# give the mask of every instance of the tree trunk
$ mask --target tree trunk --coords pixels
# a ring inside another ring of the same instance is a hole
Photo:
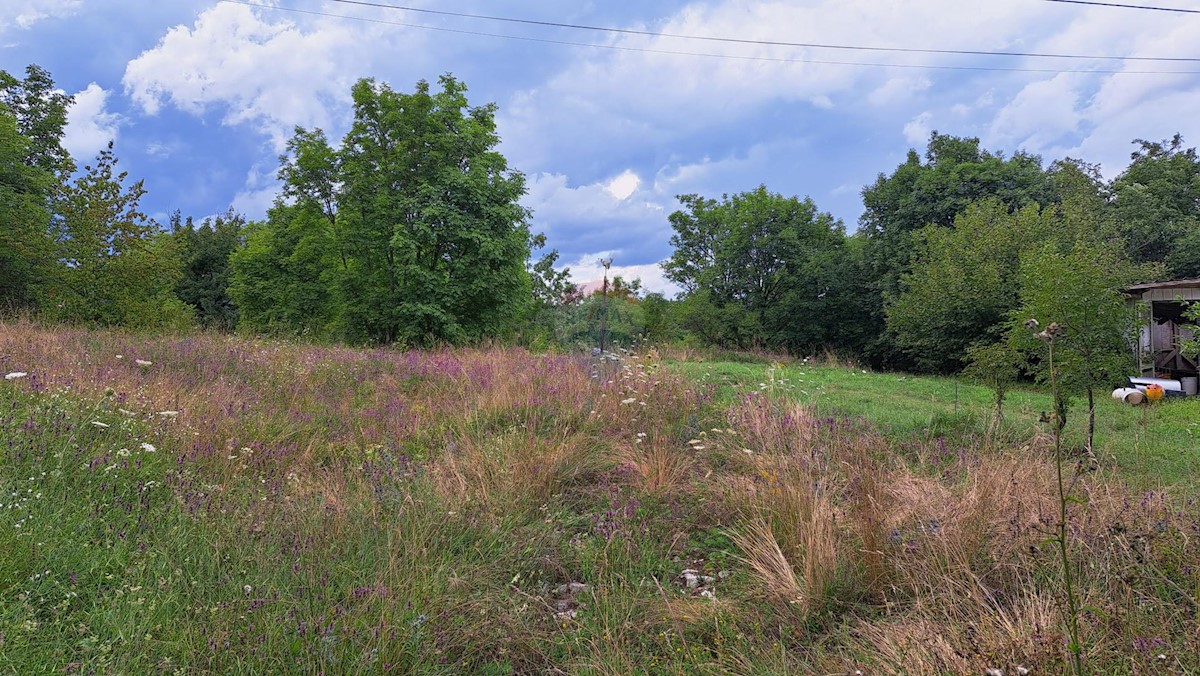
[[[1087,392],[1089,415],[1087,437],[1087,451],[1089,455],[1093,455],[1093,447],[1095,428],[1095,410],[1094,391],[1092,387],[1088,387]]]

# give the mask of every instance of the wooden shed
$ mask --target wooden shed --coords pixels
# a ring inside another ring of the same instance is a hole
[[[1174,378],[1193,377],[1199,375],[1196,361],[1180,353],[1178,346],[1180,339],[1193,339],[1193,333],[1181,325],[1189,323],[1182,315],[1190,304],[1200,301],[1200,279],[1185,279],[1135,285],[1126,290],[1131,303],[1141,302],[1143,306],[1138,344],[1138,363],[1142,375]]]

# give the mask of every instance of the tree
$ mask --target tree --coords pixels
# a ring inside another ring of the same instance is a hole
[[[912,352],[898,350],[893,336],[885,332],[885,308],[899,296],[903,276],[911,271],[913,257],[917,249],[916,232],[929,225],[948,228],[970,204],[989,198],[1013,211],[1029,205],[1048,206],[1058,201],[1052,178],[1036,156],[1018,152],[1010,158],[982,149],[978,138],[961,138],[932,132],[923,160],[915,150],[910,150],[906,159],[890,175],[880,174],[874,183],[863,188],[862,194],[865,210],[859,221],[859,231],[867,240],[865,256],[869,280],[877,299],[870,320],[878,337],[866,349],[873,362],[903,367],[912,364],[905,358]]]
[[[61,144],[70,97],[56,90],[48,73],[37,66],[29,66],[24,81],[0,70],[0,311],[33,307],[37,287],[45,283],[45,275],[52,265],[48,230],[52,199],[62,181],[74,167]]]
[[[1048,242],[1023,256],[1021,267],[1021,305],[1012,314],[1011,339],[1014,345],[1028,353],[1038,354],[1043,345],[1032,336],[1023,323],[1031,319],[1043,326],[1054,324],[1061,329],[1054,337],[1054,357],[1058,383],[1065,394],[1085,394],[1088,405],[1087,449],[1093,449],[1095,422],[1095,392],[1120,382],[1134,367],[1134,350],[1128,339],[1134,334],[1135,314],[1128,305],[1122,290],[1146,275],[1146,270],[1130,263],[1120,242],[1097,242],[1079,239],[1069,246]],[[1048,363],[1034,361],[1039,379],[1047,381],[1052,377]],[[1066,403],[1057,414],[1060,426],[1065,424]]]
[[[495,105],[469,107],[464,84],[447,75],[440,78],[441,91],[434,93],[423,80],[410,95],[365,78],[353,86],[354,123],[336,151],[320,130],[297,129],[280,164],[284,193],[266,222],[248,230],[246,249],[234,257],[232,292],[247,327],[259,330],[316,330],[357,342],[422,344],[469,341],[513,332],[528,315],[532,292],[528,262],[531,239],[526,223],[529,213],[517,202],[524,193],[524,176],[510,169],[496,148]],[[310,303],[300,307],[286,294],[301,293]]]
[[[292,335],[327,336],[336,312],[332,277],[341,266],[333,236],[322,213],[309,204],[286,204],[278,200],[264,222],[247,224],[243,231],[245,245],[230,255],[228,293],[238,312],[238,327],[250,331]]]
[[[912,271],[902,276],[900,293],[886,309],[887,325],[898,344],[919,368],[951,373],[962,368],[967,362],[969,348],[994,343],[1003,337],[1010,312],[1019,304],[1021,254],[1029,247],[1050,238],[1055,232],[1057,212],[1053,209],[1041,210],[1034,204],[1011,214],[1006,206],[993,198],[970,206],[956,219],[953,227],[928,226],[916,232]]]
[[[110,143],[97,157],[95,164],[86,166],[82,175],[63,189],[51,226],[56,264],[48,282],[41,290],[41,310],[50,319],[108,326],[119,325],[140,328],[178,328],[190,324],[191,310],[174,296],[173,289],[183,274],[174,241],[163,233],[140,209],[139,203],[145,191],[141,180],[126,187],[127,172],[116,172],[117,161]]]
[[[184,222],[177,211],[172,217],[171,232],[178,245],[183,266],[182,277],[174,289],[177,297],[192,308],[196,318],[202,326],[223,330],[232,330],[237,324],[237,310],[228,291],[230,279],[230,256],[243,246],[243,230],[246,224],[244,217],[230,209],[223,215],[207,219],[197,228],[190,217]]]
[[[50,264],[49,248],[50,244],[46,231],[49,218],[46,195],[50,192],[53,180],[49,172],[25,163],[30,141],[19,133],[15,119],[4,107],[0,105],[0,311],[30,307],[39,278]]]
[[[1200,200],[1200,157],[1194,148],[1185,148],[1182,136],[1176,134],[1173,138],[1159,142],[1136,139],[1138,149],[1131,154],[1132,161],[1128,168],[1113,181],[1112,189],[1115,217],[1127,242],[1127,252],[1132,261],[1143,263],[1167,263],[1174,277],[1200,276]]]
[[[800,352],[818,349],[828,343],[840,318],[831,311],[840,300],[847,258],[843,225],[827,213],[820,213],[811,199],[786,198],[761,186],[754,191],[723,197],[720,202],[695,195],[678,196],[684,208],[668,217],[676,234],[670,239],[676,250],[663,266],[669,278],[684,287],[685,296],[680,308],[682,324],[708,342],[737,348],[758,345]]]
[[[74,171],[75,165],[69,154],[61,144],[67,121],[67,110],[74,99],[56,88],[53,79],[47,71],[36,65],[26,67],[26,77],[21,81],[5,71],[0,71],[0,105],[8,109],[15,118],[19,133],[29,141],[23,162],[28,166],[36,167],[63,180]]]

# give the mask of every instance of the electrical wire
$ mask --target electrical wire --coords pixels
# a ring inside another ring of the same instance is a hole
[[[1175,8],[1155,6],[1136,5],[1088,0],[1044,0],[1042,1],[1056,3],[1106,7],[1155,11],[1166,12],[1190,14],[1200,14],[1200,9]]]
[[[1066,59],[1175,62],[1200,62],[1200,57],[1122,56],[973,50],[889,47],[744,39],[727,37],[664,33],[634,29],[603,27],[599,26],[449,11],[390,4],[371,0],[328,0],[341,4],[443,16],[588,31],[661,38],[667,38],[765,46],[779,46],[858,51],[985,56],[1051,58]]]
[[[802,58],[788,58],[722,54],[634,47],[618,45],[579,42],[467,30],[316,11],[278,5],[269,5],[240,0],[217,0],[222,3],[239,5],[268,10],[282,11],[331,18],[456,34],[567,46],[583,47],[628,52],[761,62],[929,70],[1004,72],[1025,73],[1135,75],[1200,75],[1200,70],[1140,70],[1084,69],[972,66],[844,61]]]

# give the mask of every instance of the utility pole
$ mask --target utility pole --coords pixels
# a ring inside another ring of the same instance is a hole
[[[602,358],[605,351],[607,324],[608,298],[607,294],[608,290],[608,272],[613,262],[613,257],[599,260],[605,271],[603,276],[602,293],[601,324],[599,342],[599,346]]]

